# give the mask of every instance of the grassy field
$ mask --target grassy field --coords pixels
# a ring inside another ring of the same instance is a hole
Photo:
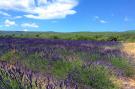
[[[20,31],[16,32],[18,31],[14,32],[10,32],[6,31],[8,32],[1,31],[0,34],[0,38],[12,38],[10,37],[17,38],[41,38],[54,39],[58,39],[73,40],[92,40],[96,41],[94,40],[99,41],[110,41],[115,40],[113,41],[129,42],[135,42],[135,31],[119,32],[76,32],[64,33],[60,32],[62,33],[54,32],[18,32]]]
[[[28,36],[28,33],[1,33],[0,44],[0,89],[135,89],[135,50],[134,37],[133,33],[128,32],[126,33],[98,33],[94,34],[90,33],[49,33],[51,34],[43,33],[30,33]],[[127,38],[122,36],[128,34],[129,38]],[[42,39],[44,38],[50,38],[48,39]]]

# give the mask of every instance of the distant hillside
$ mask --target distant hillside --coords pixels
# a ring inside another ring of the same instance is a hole
[[[125,41],[131,42],[135,42],[135,30],[129,30],[131,31],[121,32],[70,32],[66,33],[62,32],[54,32],[48,31],[50,32],[32,32],[16,31],[0,31],[0,37],[3,38],[3,37],[6,38],[12,38],[10,37],[15,38],[41,38],[54,39],[58,39],[73,40],[89,40],[104,41],[122,41],[127,42]]]
[[[135,30],[127,30],[129,31],[125,31],[128,32],[135,32]]]

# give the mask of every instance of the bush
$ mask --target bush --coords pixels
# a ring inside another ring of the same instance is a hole
[[[23,65],[27,65],[25,66],[35,71],[39,71],[44,72],[47,70],[48,61],[40,57],[40,56],[36,54],[32,54],[28,56],[21,61],[25,64]]]
[[[133,77],[135,74],[135,70],[133,66],[128,62],[129,61],[123,58],[113,57],[111,59],[111,63],[118,68],[120,68],[120,69],[124,70],[126,76],[131,77]]]
[[[55,35],[51,36],[52,39],[59,39],[59,37]]]
[[[91,66],[86,68],[78,67],[71,73],[74,80],[75,81],[79,82],[81,84],[85,84],[95,89],[118,89],[118,86],[113,84],[113,83],[110,78],[111,78],[111,75],[110,75],[108,70],[105,68],[101,66]]]
[[[0,60],[5,61],[11,61],[11,63],[14,59],[14,61],[20,59],[20,57],[19,53],[13,52],[14,51],[10,51],[4,54],[0,57]]]

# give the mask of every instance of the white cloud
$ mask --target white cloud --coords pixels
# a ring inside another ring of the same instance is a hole
[[[0,10],[0,15],[6,16],[10,16],[8,13],[1,11]]]
[[[99,19],[99,16],[95,16],[95,19]]]
[[[107,23],[107,21],[103,20],[99,20],[100,23]]]
[[[38,28],[39,26],[35,23],[24,23],[20,25],[23,27],[29,27]]]
[[[8,27],[16,25],[15,21],[13,21],[6,19],[4,23],[6,27],[7,26]]]
[[[99,23],[104,23],[102,24],[109,23],[107,21],[102,19],[98,16],[94,16],[95,21],[97,21]]]
[[[29,30],[27,29],[22,30],[26,32]]]
[[[15,16],[14,19],[18,19],[22,18],[22,16]]]
[[[38,0],[38,3],[33,2],[36,0],[1,0],[0,3],[0,9],[5,10],[15,10],[23,12],[25,12],[28,14],[23,15],[28,18],[39,19],[57,19],[64,18],[68,15],[71,15],[76,13],[76,11],[72,9],[76,6],[77,6],[78,2],[78,0],[50,0],[52,1],[48,0]]]

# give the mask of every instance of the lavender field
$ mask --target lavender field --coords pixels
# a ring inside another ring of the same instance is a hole
[[[118,42],[114,41],[96,41],[70,40],[48,39],[25,38],[0,38],[0,89],[135,89],[135,85],[133,80],[135,74],[134,61],[130,61],[135,58],[133,58],[133,57],[122,50],[123,46],[123,43]],[[125,83],[125,80],[130,82]],[[132,82],[132,85],[129,83]]]
[[[135,89],[135,0],[0,0],[0,89]]]

